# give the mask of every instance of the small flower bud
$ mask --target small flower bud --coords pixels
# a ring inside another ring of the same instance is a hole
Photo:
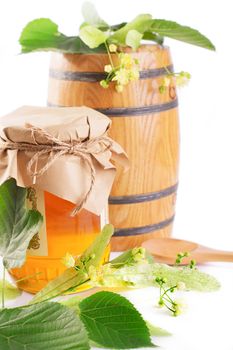
[[[101,86],[106,89],[107,87],[108,89],[109,85],[107,81],[105,80],[101,80],[100,83]]]
[[[117,46],[114,44],[110,44],[109,47],[109,51],[113,53],[117,51]]]
[[[110,65],[105,65],[104,67],[104,71],[108,73],[110,73],[112,70],[112,66]]]
[[[159,299],[158,304],[160,307],[164,306],[164,302],[163,299]]]
[[[75,267],[75,260],[73,256],[69,253],[66,253],[66,254],[62,259],[63,264],[68,268],[73,267]]]

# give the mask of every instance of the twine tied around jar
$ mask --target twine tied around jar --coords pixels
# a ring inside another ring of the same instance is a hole
[[[67,142],[62,141],[52,135],[43,129],[26,123],[26,127],[31,131],[34,143],[30,143],[5,141],[0,144],[0,149],[9,150],[29,151],[34,153],[27,165],[27,173],[33,177],[33,184],[36,184],[36,179],[44,174],[56,160],[63,156],[68,154],[76,156],[83,160],[88,167],[90,168],[91,180],[89,188],[82,200],[74,209],[71,214],[71,216],[75,216],[83,207],[92,191],[95,181],[95,170],[91,155],[93,155],[105,152],[113,147],[111,139],[104,134],[98,137],[84,141],[79,140]],[[38,168],[38,160],[45,154],[49,155],[48,160],[45,165]],[[42,144],[38,143],[35,136],[36,134],[43,137],[48,143],[44,143]]]

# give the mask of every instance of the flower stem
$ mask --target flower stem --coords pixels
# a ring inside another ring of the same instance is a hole
[[[111,65],[114,70],[114,65],[112,60],[111,53],[110,52],[107,44],[105,40],[105,44],[104,42],[107,51],[110,62]]]

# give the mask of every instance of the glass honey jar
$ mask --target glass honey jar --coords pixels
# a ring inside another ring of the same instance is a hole
[[[42,289],[49,282],[60,275],[67,268],[64,263],[64,258],[66,254],[76,257],[80,256],[94,240],[108,220],[107,210],[109,194],[113,183],[116,172],[115,163],[127,164],[127,158],[122,148],[107,135],[111,123],[110,119],[101,113],[86,107],[58,108],[25,106],[7,115],[0,120],[0,185],[10,178],[15,179],[17,186],[27,189],[26,207],[37,210],[44,219],[38,233],[30,235],[28,248],[25,252],[26,259],[14,264],[10,272],[18,282],[20,288],[31,293],[35,293]],[[107,261],[109,256],[109,247],[105,252],[102,262]]]

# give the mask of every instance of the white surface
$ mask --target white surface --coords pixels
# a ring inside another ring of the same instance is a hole
[[[211,38],[217,48],[216,53],[167,39],[166,43],[171,46],[176,70],[188,70],[193,76],[190,86],[180,91],[179,97],[181,126],[181,156],[180,179],[174,235],[217,248],[233,250],[233,229],[232,216],[233,180],[232,156],[233,144],[232,81],[233,77],[232,64],[233,60],[232,39],[232,18],[231,1],[227,0],[218,1],[204,0],[191,1],[183,0],[146,0],[140,1],[125,0],[111,1],[95,0],[96,4],[102,17],[113,23],[129,19],[142,12],[152,13],[154,17],[170,19],[195,27]],[[49,17],[59,24],[60,30],[69,35],[77,34],[81,18],[80,13],[81,1],[74,0],[64,1],[41,0],[37,2],[28,0],[15,1],[10,0],[0,3],[0,100],[0,116],[23,104],[46,105],[49,53],[37,53],[25,55],[17,55],[19,48],[16,43],[22,28],[29,20],[40,17]],[[153,290],[147,290],[131,292],[130,296],[146,317],[175,334],[172,338],[157,341],[167,350],[211,350],[215,349],[228,350],[233,349],[232,330],[232,320],[233,304],[232,300],[233,272],[231,264],[208,265],[207,271],[214,273],[222,281],[222,291],[212,294],[201,295],[189,292],[186,296],[189,306],[189,312],[179,318],[172,318],[153,308],[156,296]],[[24,299],[20,299],[16,303],[22,303]],[[23,298],[27,299],[26,293]]]
[[[159,296],[159,291],[155,288],[149,288],[130,291],[122,294],[133,302],[135,306],[142,314],[144,318],[156,326],[161,327],[172,333],[172,336],[168,337],[153,338],[154,343],[158,345],[165,350],[233,350],[232,325],[233,300],[232,295],[233,286],[232,271],[232,264],[210,264],[200,268],[200,269],[213,275],[218,278],[222,285],[221,290],[212,293],[180,292],[174,295],[177,299],[181,299],[187,306],[186,312],[177,317],[171,316],[167,310],[156,307],[156,303]],[[21,297],[13,301],[7,303],[7,306],[12,307],[26,304],[31,299],[31,295],[24,292]]]

